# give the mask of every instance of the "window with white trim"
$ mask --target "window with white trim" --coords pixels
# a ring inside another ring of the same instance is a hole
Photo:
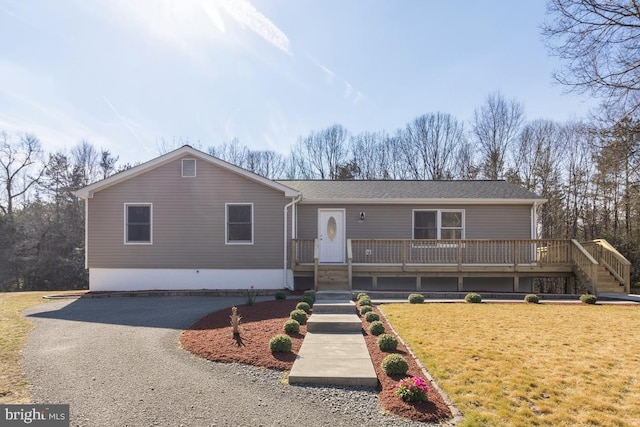
[[[441,239],[445,240],[454,239],[464,239],[464,210],[413,210],[413,239]]]
[[[226,203],[226,244],[253,244],[253,204],[238,204]]]
[[[186,159],[182,159],[182,177],[195,177],[196,175],[196,159],[188,158]]]
[[[152,204],[148,203],[129,203],[125,205],[125,243],[130,244],[152,244]]]

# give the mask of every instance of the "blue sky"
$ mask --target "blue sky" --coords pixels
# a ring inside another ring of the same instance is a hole
[[[84,139],[119,156],[122,162],[144,161],[157,156],[159,140],[188,142],[203,148],[236,138],[244,145],[286,153],[299,137],[339,122],[352,132],[385,130],[392,132],[420,114],[439,111],[452,114],[468,126],[474,111],[490,93],[497,91],[524,104],[527,119],[546,118],[560,121],[584,117],[594,102],[580,96],[563,94],[563,88],[552,83],[551,73],[561,65],[547,54],[538,28],[546,17],[544,1],[452,1],[346,0],[0,0],[0,129],[10,133],[31,132],[40,138],[47,152],[69,148]]]

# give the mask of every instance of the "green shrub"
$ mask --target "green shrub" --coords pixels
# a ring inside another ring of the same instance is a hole
[[[588,294],[584,294],[580,296],[580,301],[587,304],[594,304],[597,302],[597,298],[596,295]]]
[[[481,303],[482,299],[481,295],[476,293],[468,293],[464,298],[466,302],[471,303]]]
[[[528,294],[524,297],[524,301],[530,303],[535,303],[535,304],[539,303],[539,297],[535,294]]]
[[[367,313],[372,311],[372,307],[369,305],[363,305],[361,306],[360,307],[360,314],[363,315],[367,314]]]
[[[364,292],[360,292],[359,294],[358,292],[356,299],[358,300],[363,297],[369,297],[369,295],[368,294]]]
[[[285,300],[287,296],[288,295],[284,292],[280,291],[275,294],[275,299],[278,300]]]
[[[292,342],[291,338],[287,335],[283,334],[278,334],[270,339],[269,344],[270,350],[273,354],[273,352],[290,352],[292,348]]]
[[[302,301],[304,302],[300,302],[296,305],[296,309],[298,310],[302,310],[307,314],[309,314],[311,311],[311,307],[309,303]]]
[[[297,320],[291,319],[290,319],[285,322],[283,326],[283,330],[287,333],[298,333],[300,328],[300,324]]]
[[[410,294],[408,297],[408,299],[409,303],[414,304],[420,304],[424,303],[425,298],[424,297],[422,294]]]
[[[313,297],[313,296],[308,295],[304,295],[301,297],[301,301],[308,304],[311,308],[314,304],[315,300]]]
[[[383,369],[387,375],[405,375],[409,367],[407,362],[404,357],[398,354],[390,354],[384,358],[381,365]]]
[[[385,332],[385,329],[383,323],[379,321],[372,321],[369,327],[369,331],[372,335],[376,335],[377,336]]]
[[[290,317],[291,319],[295,320],[301,325],[305,325],[307,320],[307,314],[306,312],[302,310],[297,309],[292,311],[291,310]]]
[[[365,320],[370,323],[375,321],[379,321],[380,319],[379,315],[375,313],[372,311],[365,313]]]
[[[389,334],[384,333],[379,335],[377,341],[378,346],[380,350],[387,352],[392,352],[396,350],[398,342],[396,338]]]
[[[368,296],[364,296],[358,299],[358,304],[362,306],[363,305],[371,305],[371,298]]]
[[[312,303],[315,302],[315,291],[313,290],[307,290],[303,292],[303,298],[306,297],[308,297],[312,299],[312,302],[310,305],[314,305]]]

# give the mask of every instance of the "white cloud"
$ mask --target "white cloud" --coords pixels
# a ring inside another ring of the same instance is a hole
[[[243,27],[247,27],[271,44],[286,53],[291,54],[289,39],[277,26],[261,13],[246,0],[217,0],[218,4]]]
[[[197,53],[196,43],[220,38],[225,33],[223,40],[231,41],[228,29],[223,18],[226,15],[236,21],[243,28],[248,28],[270,44],[286,53],[291,54],[289,39],[277,26],[261,13],[246,0],[132,0],[109,0],[104,3],[107,7],[114,7],[118,9],[117,13],[126,17],[136,26],[140,27],[153,36],[167,41],[179,49],[192,53]]]

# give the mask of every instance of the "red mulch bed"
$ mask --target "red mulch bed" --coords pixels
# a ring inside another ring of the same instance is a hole
[[[235,362],[282,370],[290,370],[299,350],[306,332],[306,326],[302,325],[299,334],[290,335],[293,343],[292,353],[278,353],[274,354],[270,352],[268,342],[274,335],[283,333],[283,325],[299,301],[295,300],[274,300],[255,304],[251,306],[238,306],[238,314],[242,317],[239,337],[234,337],[230,323],[230,309],[214,312],[202,318],[180,335],[180,342],[183,348],[201,357],[218,362]],[[384,409],[394,414],[417,421],[434,422],[449,419],[452,415],[447,405],[437,391],[432,386],[429,392],[427,402],[413,403],[406,403],[393,394],[394,385],[404,377],[389,377],[381,368],[381,362],[388,353],[382,352],[377,345],[377,337],[368,333],[368,323],[363,319],[363,334],[380,383],[379,398]],[[423,376],[422,370],[399,341],[396,353],[403,354],[409,365],[408,376]],[[384,325],[387,333],[393,334],[387,322],[378,309],[374,307]]]

